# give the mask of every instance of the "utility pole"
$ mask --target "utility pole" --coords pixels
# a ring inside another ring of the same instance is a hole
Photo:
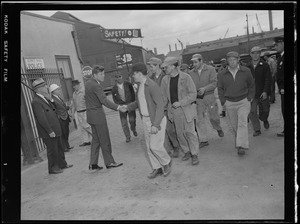
[[[249,45],[250,40],[249,35],[248,21],[248,15],[246,14],[247,28],[247,36],[248,40],[247,47],[247,51],[248,53],[250,49],[248,48],[250,48]]]

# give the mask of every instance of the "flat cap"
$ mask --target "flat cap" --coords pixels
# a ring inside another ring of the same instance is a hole
[[[274,39],[274,44],[282,42],[284,42],[284,36],[280,36],[282,37],[274,37],[274,38],[273,41]]]
[[[165,67],[169,65],[172,65],[179,61],[177,57],[167,57],[164,62],[161,66],[161,67]]]
[[[219,61],[223,62],[221,61],[227,61],[225,60],[227,59],[223,58]]]
[[[72,85],[74,86],[80,84],[80,81],[78,80],[72,80]]]
[[[39,78],[35,80],[32,84],[33,89],[36,90],[38,88],[46,85],[46,82],[41,78]]]
[[[202,55],[200,54],[194,54],[192,57],[191,61],[197,60],[200,59],[202,60]]]
[[[269,52],[265,52],[264,55],[265,56],[269,56],[271,54]]]
[[[49,88],[49,92],[51,93],[55,90],[61,87],[56,84],[51,84]]]
[[[140,72],[144,73],[142,74],[147,73],[147,68],[146,64],[140,62],[135,64],[134,64],[132,68],[131,73],[132,74],[135,72]]]
[[[250,52],[252,53],[255,52],[261,52],[261,48],[258,46],[254,46],[251,50]]]
[[[228,52],[226,56],[227,57],[234,57],[239,58],[239,53],[234,51],[230,51],[232,52]]]
[[[160,65],[162,63],[161,59],[154,57],[150,58],[150,59],[147,63],[148,65],[152,64],[156,65]]]
[[[189,66],[187,64],[183,63],[182,65],[181,63],[180,70],[184,70],[189,68]]]

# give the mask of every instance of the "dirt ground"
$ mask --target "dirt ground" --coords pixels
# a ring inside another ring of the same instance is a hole
[[[216,131],[207,122],[209,133],[209,146],[200,149],[199,156],[200,163],[196,166],[191,166],[191,161],[181,161],[182,154],[177,158],[173,158],[172,173],[166,177],[160,176],[150,181],[146,176],[152,171],[144,153],[146,148],[144,141],[141,120],[137,115],[137,125],[138,137],[132,137],[131,143],[125,143],[125,139],[117,112],[106,109],[114,157],[116,161],[125,163],[122,167],[94,172],[89,172],[88,168],[90,153],[90,146],[78,147],[81,142],[80,133],[77,129],[70,134],[70,145],[75,147],[69,152],[65,154],[67,162],[75,166],[57,175],[49,175],[47,171],[47,160],[43,153],[44,162],[28,166],[22,166],[21,177],[21,220],[223,220],[284,219],[284,139],[275,135],[282,130],[283,123],[280,108],[280,98],[277,94],[275,104],[271,104],[271,110],[269,120],[271,129],[265,130],[261,124],[262,135],[253,138],[251,125],[249,125],[249,134],[250,148],[245,156],[239,157],[234,146],[234,137],[228,125],[227,117],[220,119],[225,134],[224,138],[219,138]],[[98,164],[103,166],[102,157]]]

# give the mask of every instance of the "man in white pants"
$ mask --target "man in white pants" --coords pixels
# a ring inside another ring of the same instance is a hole
[[[130,111],[138,108],[142,118],[145,138],[146,143],[147,147],[147,151],[153,171],[148,175],[148,178],[151,179],[156,177],[162,174],[165,176],[169,175],[171,171],[171,159],[164,146],[166,123],[166,118],[164,115],[164,104],[160,87],[152,80],[147,76],[147,66],[143,63],[135,63],[132,68],[132,75],[135,81],[138,85],[136,101],[127,105],[127,109]]]
[[[75,111],[77,113],[78,125],[81,131],[81,135],[83,140],[83,143],[79,145],[80,147],[84,146],[91,145],[92,133],[91,127],[87,122],[86,110],[85,95],[84,89],[83,89],[78,80],[73,80],[72,83],[74,90],[75,90],[73,94],[73,101],[72,114],[74,118]]]

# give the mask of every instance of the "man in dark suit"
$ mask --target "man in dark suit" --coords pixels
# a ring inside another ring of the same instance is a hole
[[[65,152],[69,152],[73,147],[70,147],[68,139],[69,139],[69,124],[71,121],[70,116],[69,118],[68,110],[70,109],[62,99],[60,96],[61,95],[60,88],[57,84],[51,84],[49,88],[49,90],[51,98],[51,102],[53,102],[56,108],[56,112],[60,122],[62,133],[61,137],[63,148]]]
[[[87,122],[91,125],[92,131],[92,138],[91,153],[89,169],[92,170],[101,170],[103,167],[98,166],[99,150],[101,146],[104,162],[107,168],[119,167],[124,164],[121,163],[116,163],[112,155],[112,151],[111,144],[107,122],[105,113],[103,107],[103,105],[113,110],[117,110],[126,111],[126,106],[121,106],[114,103],[107,99],[102,86],[101,87],[101,82],[103,82],[105,77],[104,71],[104,67],[96,65],[92,70],[92,78],[87,81],[85,85],[85,93],[87,116]]]
[[[116,84],[113,86],[112,91],[112,96],[115,103],[119,105],[127,105],[130,103],[135,101],[135,92],[131,83],[125,80],[124,82],[122,75],[120,73],[116,73],[115,76],[116,80]],[[128,111],[124,112],[120,111],[119,112],[122,128],[126,138],[126,142],[130,142],[131,141],[131,137],[129,129],[127,120],[127,116],[128,116],[130,125],[130,128],[134,135],[135,136],[137,136],[136,127],[136,111],[134,110],[132,111]]]
[[[285,119],[284,116],[284,37],[275,37],[274,40],[274,44],[276,51],[280,53],[280,55],[277,60],[277,69],[276,76],[279,93],[281,96],[281,108],[282,112],[283,120]],[[284,137],[284,128],[283,131],[277,134],[277,136],[282,137]]]
[[[33,113],[35,117],[39,137],[43,139],[43,141],[46,145],[47,149],[48,169],[49,174],[54,174],[63,173],[62,169],[71,167],[74,165],[68,165],[65,160],[60,153],[61,148],[62,150],[60,135],[61,137],[61,129],[59,121],[54,107],[51,103],[48,88],[45,81],[41,77],[32,83],[32,86],[36,93],[31,104],[32,104]]]

